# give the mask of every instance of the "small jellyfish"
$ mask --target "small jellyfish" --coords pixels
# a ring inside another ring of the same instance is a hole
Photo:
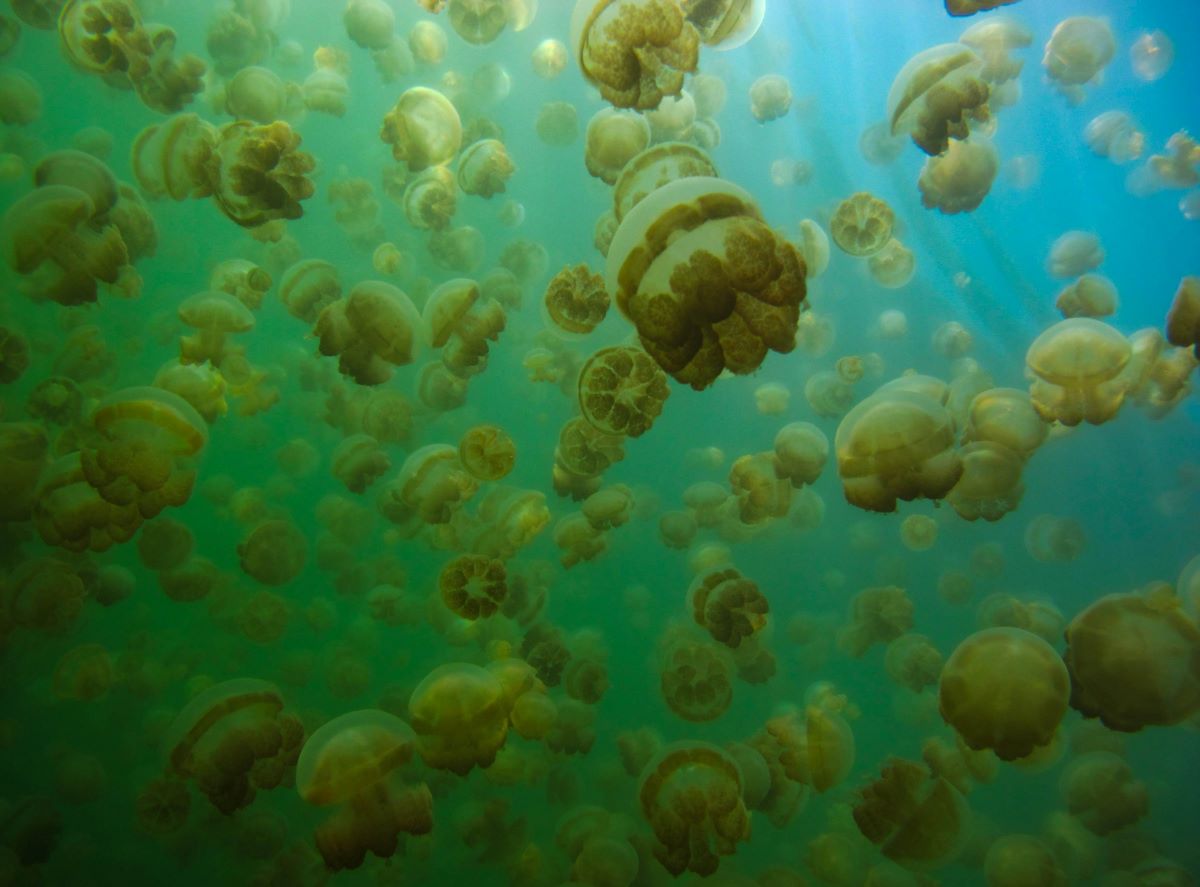
[[[607,434],[621,434],[636,438],[648,431],[660,414],[670,393],[664,373],[646,353],[636,348],[617,346],[602,349],[591,356],[579,372],[579,403],[582,414],[596,429]]]
[[[1159,29],[1139,35],[1130,48],[1130,58],[1135,77],[1145,82],[1153,82],[1163,77],[1172,66],[1175,56],[1174,44],[1168,35]]]
[[[787,79],[777,73],[760,76],[749,88],[750,111],[758,123],[770,122],[786,115],[792,106],[792,91]]]
[[[866,192],[858,192],[840,203],[830,222],[829,229],[834,241],[840,249],[853,256],[869,256],[881,250],[891,239],[894,221],[894,213],[886,202]]]

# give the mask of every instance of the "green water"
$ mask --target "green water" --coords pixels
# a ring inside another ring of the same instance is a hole
[[[0,267],[0,884],[537,884],[1144,885],[1196,884],[1200,687],[1200,437],[1194,357],[1161,338],[1181,278],[1197,272],[1196,155],[1162,173],[1172,133],[1194,128],[1200,18],[1179,3],[1035,0],[961,19],[933,0],[770,0],[758,33],[728,52],[702,45],[685,81],[699,113],[655,122],[655,141],[685,142],[710,176],[646,198],[600,253],[615,188],[587,171],[588,121],[620,98],[580,71],[567,0],[478,3],[500,30],[489,43],[464,40],[458,2],[437,16],[411,1],[299,0],[73,0],[63,3],[13,0],[1,10],[10,44],[0,60],[0,204],[6,261]],[[916,53],[1003,19],[1030,38],[1005,56],[1024,65],[964,126],[995,162],[973,209],[950,213],[921,205],[928,155],[901,131],[873,151],[859,140],[886,116],[891,81]],[[463,134],[441,158],[455,206],[446,230],[473,246],[454,261],[406,203],[422,164],[386,142],[394,108],[416,86],[438,91]],[[728,229],[770,245],[739,278],[722,223],[694,216],[660,244],[670,255],[631,285],[618,260],[652,212],[734,194]],[[1063,397],[1026,367],[1030,345],[1048,329],[1081,331],[1116,350],[1108,385]],[[994,388],[1014,389],[1027,452],[998,447],[1011,479],[975,503],[958,477],[983,438],[971,399]],[[847,440],[867,398],[932,415],[932,432],[906,436],[896,415],[880,421],[881,448],[914,444],[890,478],[892,496],[864,499]],[[580,398],[580,368],[601,349],[633,361],[648,382],[648,431],[602,436],[621,417]],[[1062,90],[1042,56],[1064,16],[1098,17],[1114,41],[1100,74]],[[545,305],[557,274],[583,264],[612,303],[593,330],[564,332]],[[837,209],[859,191],[890,208],[893,265],[846,252]],[[1085,272],[1104,276],[1118,295],[1115,313],[1061,327],[1055,298]],[[820,469],[790,481],[776,435],[794,422],[828,449]],[[498,428],[516,456],[503,478],[471,475],[470,432]],[[513,165],[485,197],[461,163],[471,142],[487,138]],[[671,317],[710,336],[700,357],[652,330],[651,295],[672,299]],[[1103,111],[1129,113],[1127,156],[1098,156],[1084,129]],[[430,342],[430,307],[456,287],[478,299],[446,341]],[[441,591],[452,562],[503,576],[465,607]],[[687,36],[705,4],[623,0]],[[1053,245],[1072,230],[1096,236],[1101,252],[1051,274]],[[765,311],[783,332],[720,323],[721,274],[740,295],[735,318]],[[197,335],[197,297],[240,317],[236,333]],[[751,110],[763,75],[782,75],[791,94],[772,114]],[[244,169],[277,162],[264,137],[288,146],[292,177],[265,180]],[[1157,62],[1138,40],[1159,28],[1173,41],[1173,64]],[[393,14],[356,43],[345,21],[382,7]],[[964,655],[997,627],[1008,645],[987,650],[960,680]],[[826,269],[805,246],[802,219],[831,240]],[[605,458],[590,467],[563,447],[581,432]],[[140,20],[115,36],[94,22],[133,9]],[[260,283],[208,297],[236,268]],[[565,68],[545,71],[546,40],[564,44]],[[880,775],[905,772],[911,788],[889,796]],[[152,22],[176,36],[149,57]],[[48,194],[59,200],[67,227],[49,225]],[[422,61],[432,26],[445,50]],[[928,459],[953,466],[939,486]],[[366,456],[348,471],[349,440]],[[1096,612],[1125,614],[1096,630]]]

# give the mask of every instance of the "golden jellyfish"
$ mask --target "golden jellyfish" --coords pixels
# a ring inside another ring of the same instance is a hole
[[[457,448],[446,444],[430,444],[411,453],[406,459],[398,475],[384,485],[378,504],[381,513],[389,520],[404,528],[415,531],[423,524],[443,524],[450,521],[454,512],[478,490],[478,481],[468,473],[459,458]]]
[[[439,65],[444,60],[448,47],[448,38],[446,32],[434,21],[422,20],[415,23],[409,33],[408,43],[412,54],[416,61],[424,65],[431,66]]]
[[[1054,305],[1065,318],[1080,317],[1100,318],[1114,314],[1118,306],[1118,296],[1116,288],[1110,279],[1101,275],[1088,273],[1083,275],[1059,292]]]
[[[394,41],[395,14],[390,6],[383,0],[349,0],[343,14],[343,21],[347,35],[360,48],[371,50],[386,50]]]
[[[1115,55],[1116,43],[1111,27],[1105,19],[1091,17],[1077,16],[1064,19],[1056,25],[1045,47],[1043,58],[1043,66],[1048,76],[1065,91],[1079,88],[1090,83],[1099,83],[1103,71]]]
[[[599,531],[607,531],[627,523],[633,514],[635,503],[632,490],[624,484],[616,484],[611,486],[601,488],[589,495],[582,503],[580,511],[592,528]]]
[[[777,748],[775,755],[787,779],[794,783],[811,786],[817,792],[824,793],[842,783],[852,770],[855,757],[855,740],[849,724],[842,713],[845,707],[845,698],[833,692],[828,684],[815,684],[806,692],[804,707],[788,706],[767,721],[765,731]]]
[[[639,349],[625,346],[615,346],[597,351],[585,363],[579,374],[579,403],[583,417],[598,430],[606,434],[638,437],[647,432],[661,413],[670,392],[663,372],[647,354]]]
[[[507,595],[507,575],[502,561],[476,555],[461,555],[443,566],[438,581],[441,598],[446,607],[462,618],[472,620],[489,617],[495,614]]]
[[[427,242],[428,253],[440,267],[461,274],[469,274],[476,270],[483,260],[486,243],[482,233],[475,226],[464,225],[432,232]]]
[[[664,97],[679,95],[686,75],[695,71],[698,63],[700,37],[695,27],[685,19],[684,12],[677,0],[578,0],[571,17],[571,44],[581,71],[586,79],[600,91],[601,97],[616,108],[656,109]]]
[[[545,501],[545,495],[537,491],[498,487],[489,493],[480,504],[477,516],[483,526],[470,544],[474,552],[485,556],[503,559],[511,558],[531,543],[550,522],[550,512]]]
[[[428,230],[442,230],[449,227],[457,208],[458,187],[454,175],[443,166],[434,166],[423,170],[410,178],[403,191],[401,205],[409,222],[416,228]]]
[[[269,586],[285,585],[300,574],[307,560],[308,552],[308,542],[302,531],[290,520],[270,519],[258,524],[237,547],[241,567],[245,573],[257,581]]]
[[[1118,164],[1124,164],[1136,159],[1142,154],[1145,144],[1145,136],[1134,119],[1125,112],[1111,110],[1099,114],[1088,123],[1084,131],[1084,139],[1091,151],[1098,156],[1107,158]]]
[[[535,131],[542,143],[556,147],[563,147],[573,144],[578,137],[579,129],[578,112],[573,104],[557,101],[542,104],[535,122]]]
[[[509,23],[509,11],[515,4],[501,0],[449,0],[447,8],[447,16],[454,31],[467,42],[474,45],[483,45],[493,42]]]
[[[768,74],[760,77],[752,83],[749,89],[750,111],[755,120],[761,124],[775,120],[787,114],[792,105],[792,91],[787,79],[777,74]]]
[[[967,139],[972,123],[985,124],[991,119],[988,104],[990,88],[982,78],[984,62],[972,49],[960,43],[945,43],[923,50],[908,61],[894,79],[887,98],[887,115],[892,135],[909,134],[917,146],[928,155],[934,156],[946,152],[950,139]]]
[[[1188,276],[1181,279],[1166,318],[1166,338],[1171,344],[1181,348],[1191,346],[1195,356],[1200,360],[1200,277]]]
[[[248,121],[237,121],[220,127],[212,155],[217,171],[212,180],[212,194],[219,208],[229,219],[246,228],[254,228],[272,221],[298,219],[304,213],[300,202],[312,196],[316,187],[308,176],[316,168],[313,156],[300,150],[301,137],[285,122],[277,120],[265,125],[256,125]]]
[[[893,237],[880,249],[868,257],[867,262],[870,273],[875,282],[886,288],[895,289],[905,286],[912,278],[915,271],[915,258],[913,252]]]
[[[1112,327],[1094,318],[1076,317],[1061,321],[1043,332],[1031,345],[1026,356],[1026,365],[1033,378],[1029,392],[1035,408],[1046,422],[1058,421],[1070,427],[1084,421],[1098,425],[1113,418],[1126,398],[1127,384],[1121,374],[1131,358],[1132,349],[1128,340]]]
[[[944,664],[939,687],[939,708],[942,716],[973,750],[991,749],[1004,761],[1016,760],[1051,742],[1066,711],[1071,682],[1065,665],[1051,646],[1036,635],[1018,628],[996,627],[976,632],[961,642]]]
[[[347,713],[325,723],[305,743],[296,766],[296,789],[307,803],[322,807],[338,805],[335,813],[317,827],[314,841],[328,870],[358,869],[369,852],[384,860],[396,854],[400,834],[423,835],[432,829],[432,796],[427,786],[401,787],[396,771],[412,758],[415,745],[414,730],[397,717],[380,710],[366,709]]]
[[[242,334],[254,329],[256,320],[252,312],[240,301],[226,292],[203,291],[192,295],[178,305],[177,314],[182,322],[196,331],[195,335],[180,337],[180,362],[187,364],[199,364],[207,361],[217,365],[223,361],[227,353],[227,335]]]
[[[351,492],[361,494],[381,476],[389,470],[391,463],[387,453],[374,438],[366,434],[355,434],[343,439],[333,451],[331,472]]]
[[[332,302],[321,311],[314,326],[314,333],[319,339],[319,351],[326,356],[338,356],[340,371],[362,385],[378,385],[390,379],[394,367],[408,365],[415,360],[424,336],[423,321],[408,296],[396,287],[380,281],[366,281],[355,286],[344,299]]]
[[[295,763],[303,740],[303,729],[296,719],[281,714],[283,700],[277,688],[268,682],[256,679],[240,678],[212,685],[192,698],[172,722],[165,735],[165,746],[168,750],[167,775],[194,779],[197,787],[221,813],[228,815],[253,803],[257,789],[270,789],[278,785],[286,768]]]
[[[1001,445],[1026,461],[1042,444],[1049,434],[1049,427],[1036,410],[1027,392],[1009,388],[989,388],[977,395],[971,402],[963,435],[963,443],[986,441]]]
[[[446,164],[458,153],[462,138],[462,126],[457,110],[447,97],[436,90],[424,87],[412,87],[402,94],[391,111],[385,115],[380,138],[391,147],[395,160],[405,163],[410,171],[418,172],[428,167]]]
[[[209,286],[211,290],[225,292],[234,296],[251,310],[258,310],[261,306],[263,299],[272,286],[273,281],[271,275],[264,269],[250,260],[238,258],[224,260],[216,265],[210,275]]]
[[[1157,30],[1140,34],[1130,47],[1130,60],[1135,76],[1143,82],[1153,82],[1162,78],[1173,64],[1175,57],[1175,50],[1173,42],[1165,32]]]
[[[716,178],[685,178],[657,189],[632,209],[619,226],[608,255],[607,280],[621,313],[632,321],[648,354],[675,379],[702,391],[725,369],[741,375],[758,369],[770,349],[786,354],[795,347],[796,327],[806,290],[803,260],[794,247],[763,223],[753,199],[740,188]]]
[[[75,647],[63,654],[55,666],[51,682],[54,695],[59,700],[94,701],[105,696],[113,684],[115,676],[114,664],[108,650],[100,644],[90,643]]]
[[[20,331],[4,326],[0,326],[0,384],[10,384],[18,380],[29,366],[30,362],[30,350],[28,341]]]
[[[1043,513],[1034,518],[1027,527],[1024,536],[1026,550],[1033,559],[1042,562],[1069,562],[1080,558],[1087,545],[1087,536],[1083,527],[1077,520]]]
[[[488,198],[505,191],[506,183],[516,169],[503,143],[496,139],[483,139],[470,144],[459,153],[457,181],[463,193]]]
[[[557,522],[553,530],[554,543],[561,550],[560,563],[568,569],[582,562],[593,560],[608,550],[607,536],[602,530],[596,529],[584,514],[578,513],[568,515]]]
[[[957,483],[962,473],[961,457],[955,447],[953,421],[947,410],[930,396],[913,391],[883,390],[863,400],[844,416],[835,436],[838,467],[847,501],[866,510],[888,512],[895,511],[898,498],[909,502],[916,498],[941,499]]]
[[[176,115],[161,123],[148,126],[135,137],[131,151],[131,163],[134,176],[141,188],[151,197],[168,196],[177,201],[208,196],[213,193],[211,166],[217,139],[217,129],[197,115],[189,113]]]
[[[618,224],[639,203],[656,190],[680,178],[693,177],[716,177],[717,171],[710,158],[703,149],[683,142],[669,141],[651,146],[628,160],[615,183],[613,193],[614,211]]]
[[[1100,750],[1087,753],[1073,759],[1062,774],[1060,781],[1060,792],[1069,812],[1092,833],[1102,837],[1140,821],[1149,811],[1149,790],[1144,782],[1136,778],[1128,762],[1113,752]]]
[[[861,790],[853,809],[854,820],[863,836],[878,846],[884,856],[907,868],[921,869],[944,863],[953,857],[961,846],[969,823],[969,810],[960,792],[946,779],[933,775],[924,764],[897,757],[890,757],[884,762],[878,778]]]
[[[875,644],[886,644],[898,638],[912,628],[914,606],[904,589],[897,586],[879,586],[862,589],[851,599],[848,622],[838,631],[837,642],[839,647],[853,657],[860,658]]]
[[[559,76],[565,69],[568,61],[568,49],[561,41],[551,38],[547,38],[539,43],[531,54],[532,69],[537,76],[546,80],[552,80]]]
[[[305,109],[341,118],[345,115],[350,91],[349,85],[343,73],[337,69],[326,67],[319,67],[305,78],[301,88]]]
[[[714,640],[736,651],[741,644],[755,639],[767,626],[770,608],[769,602],[757,585],[734,568],[726,566],[701,573],[693,581],[688,591],[688,606],[696,623],[707,630]]]
[[[475,766],[483,768],[491,766],[507,735],[509,712],[503,683],[492,671],[466,663],[447,663],[437,667],[427,675],[413,691],[409,701],[410,722],[417,735],[417,750],[427,767],[448,770],[464,777]]]
[[[1071,678],[1071,706],[1087,717],[1098,717],[1108,728],[1131,733],[1148,726],[1182,723],[1200,710],[1200,631],[1172,592],[1143,594],[1131,593],[1105,595],[1074,617],[1066,629],[1067,650],[1064,656]]]
[[[698,530],[698,524],[693,514],[688,510],[665,511],[660,517],[658,522],[659,538],[666,547],[679,550],[685,550],[689,548]]]
[[[271,70],[256,66],[251,66],[238,71],[226,85],[225,94],[225,110],[234,117],[247,119],[259,124],[269,124],[283,116],[287,103],[286,88],[282,79]]]
[[[946,500],[960,517],[973,521],[981,518],[987,521],[996,521],[1017,508],[1024,493],[1022,478],[1024,463],[1021,455],[1003,444],[988,440],[977,440],[964,444],[961,450],[963,472],[959,480],[946,496]]]
[[[806,269],[806,277],[811,280],[821,275],[827,269],[830,258],[830,247],[829,236],[819,224],[811,219],[804,219],[799,223],[800,239],[798,246],[803,257]]]
[[[8,126],[23,126],[36,122],[42,115],[43,101],[41,88],[36,80],[24,72],[10,69],[0,72],[0,122]]]
[[[181,566],[191,554],[195,543],[194,535],[187,525],[171,518],[161,516],[143,525],[137,539],[138,556],[143,565],[152,570],[160,572]]]
[[[895,217],[893,212],[886,202],[866,192],[857,192],[839,203],[829,224],[830,232],[836,245],[845,252],[854,256],[869,256],[878,252],[891,241]]]
[[[482,481],[494,481],[502,479],[510,473],[515,462],[516,452],[514,443],[509,435],[502,429],[493,425],[476,425],[464,432],[458,447],[459,457],[463,465],[472,476]]]
[[[628,162],[647,148],[651,137],[650,125],[645,117],[631,111],[605,108],[595,114],[588,123],[585,135],[585,163],[589,173],[607,183],[614,184]]]
[[[1054,241],[1046,258],[1046,269],[1051,276],[1059,278],[1079,277],[1097,267],[1104,261],[1106,253],[1098,237],[1093,233],[1075,230],[1064,233]]]
[[[936,543],[938,534],[938,524],[928,515],[913,514],[908,516],[901,522],[900,529],[901,541],[908,550],[916,552],[929,550]]]
[[[291,315],[310,324],[315,323],[322,310],[342,297],[342,289],[336,267],[327,261],[316,259],[304,259],[290,266],[280,280],[279,293],[280,299]]]
[[[702,44],[720,51],[727,51],[740,47],[752,39],[759,30],[765,17],[766,0],[719,0],[715,3],[704,0],[683,0],[682,4],[688,21],[698,30]]]
[[[808,422],[796,422],[783,426],[774,438],[775,470],[788,479],[795,488],[814,483],[821,473],[827,461],[829,449],[828,439],[820,429]]]
[[[1007,85],[1018,77],[1024,66],[1023,60],[1010,57],[1010,51],[1027,48],[1032,43],[1033,35],[1029,28],[1015,18],[1000,16],[986,18],[968,27],[959,38],[960,42],[975,50],[984,60],[982,78],[994,86]],[[997,91],[991,96],[994,101],[999,99],[1004,91]]]
[[[968,140],[951,139],[945,153],[927,158],[918,181],[923,206],[949,215],[971,211],[977,208],[989,192],[999,169],[999,156],[990,140],[976,136]]]
[[[727,711],[732,700],[733,667],[727,655],[707,644],[695,642],[684,637],[667,637],[660,655],[660,688],[664,700],[673,713],[688,722],[699,723],[715,720]]]
[[[790,399],[790,391],[786,386],[779,383],[767,383],[755,389],[754,396],[756,410],[763,415],[779,415],[787,412]]]
[[[584,263],[573,267],[567,266],[552,278],[544,294],[544,303],[546,311],[554,325],[565,332],[582,335],[590,332],[598,326],[607,313],[610,303],[610,298],[605,288],[603,276],[593,272]]]
[[[683,90],[676,96],[664,98],[657,108],[643,113],[650,126],[652,143],[674,142],[684,142],[691,138],[696,119],[696,114],[694,100],[688,91]]]
[[[646,766],[641,777],[638,793],[642,813],[655,835],[654,855],[670,873],[677,876],[688,870],[705,877],[716,872],[722,856],[731,856],[739,843],[750,838],[750,818],[742,799],[742,776],[735,760],[727,753],[708,743],[692,741],[665,746]]]
[[[854,393],[852,385],[841,377],[836,371],[820,371],[809,376],[805,383],[804,393],[807,403],[818,416],[825,418],[841,418],[847,413],[854,401]]]
[[[1059,861],[1051,850],[1043,841],[1032,835],[1010,834],[998,838],[991,843],[984,858],[983,873],[987,887],[1065,887],[1068,881]]]
[[[955,17],[968,16],[1018,2],[1018,0],[945,0],[945,8],[950,15]]]
[[[737,505],[738,517],[743,524],[758,524],[785,516],[790,506],[793,486],[790,481],[779,468],[774,452],[742,455],[731,464],[729,476],[730,487]]]
[[[186,822],[190,808],[191,797],[185,783],[181,780],[169,777],[159,777],[152,780],[141,788],[135,799],[135,812],[137,825],[143,831],[152,835],[165,835],[178,831]]]

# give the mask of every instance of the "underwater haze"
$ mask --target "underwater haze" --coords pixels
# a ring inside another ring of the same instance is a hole
[[[0,15],[0,885],[585,885],[1159,887],[1200,883],[1200,175],[1200,6],[1156,0],[4,0]]]

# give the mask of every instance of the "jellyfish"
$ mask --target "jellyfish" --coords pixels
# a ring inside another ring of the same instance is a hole
[[[583,501],[580,511],[592,528],[599,531],[607,531],[627,523],[632,515],[635,504],[632,490],[624,484],[618,484],[601,488],[591,494]]]
[[[648,354],[674,378],[701,391],[724,369],[744,374],[757,369],[770,349],[786,353],[794,348],[796,325],[806,290],[803,260],[793,246],[761,222],[752,198],[738,187],[714,178],[692,177],[659,188],[631,210],[621,223],[609,252],[607,280],[621,313],[632,321]],[[668,247],[667,240],[673,232],[679,236]],[[654,241],[645,240],[654,231]]]
[[[961,518],[973,521],[981,518],[987,521],[996,521],[1017,508],[1024,493],[1022,478],[1024,464],[1022,455],[1002,443],[984,439],[965,443],[961,450],[963,472],[959,480],[945,498]]]
[[[1141,131],[1136,121],[1125,112],[1111,110],[1099,114],[1088,123],[1084,131],[1084,139],[1091,151],[1098,156],[1105,157],[1119,164],[1127,163],[1141,156],[1145,143],[1145,133]]]
[[[395,159],[406,164],[409,171],[418,172],[428,167],[446,164],[458,153],[462,138],[462,125],[457,111],[454,106],[441,92],[425,87],[414,87],[405,91],[384,118],[381,139],[390,146]]]
[[[660,652],[660,687],[663,698],[672,712],[689,722],[707,722],[717,719],[726,712],[732,700],[733,667],[727,655],[709,645],[696,642],[685,637],[672,636],[669,632]]]
[[[313,332],[320,339],[319,350],[323,355],[339,357],[339,371],[363,385],[378,385],[390,378],[394,367],[412,363],[418,354],[424,335],[423,322],[408,296],[396,287],[380,281],[366,281],[355,286],[345,298],[329,303],[318,315]]]
[[[1042,887],[1062,887],[1068,882],[1058,858],[1044,842],[1035,836],[1022,834],[1008,834],[995,839],[988,848],[983,860],[983,873],[988,887],[1017,887],[1023,885]]]
[[[668,141],[647,148],[629,159],[623,167],[614,185],[613,198],[613,210],[617,221],[621,222],[634,207],[656,190],[680,178],[691,177],[716,177],[717,171],[711,159],[703,149],[687,143],[678,141]]]
[[[269,69],[257,66],[252,66],[240,69],[226,85],[225,106],[228,113],[237,118],[248,119],[259,124],[269,124],[283,116],[287,100],[285,84],[279,76]]]
[[[1116,50],[1115,38],[1107,21],[1099,18],[1076,16],[1064,19],[1056,25],[1045,47],[1043,65],[1048,75],[1068,96],[1088,83],[1099,83],[1104,69],[1112,59]]]
[[[443,444],[430,444],[411,453],[406,459],[396,477],[386,483],[380,495],[378,505],[382,514],[400,527],[414,532],[423,524],[444,524],[450,521],[455,511],[478,490],[478,481],[468,473],[459,458],[457,448]]]
[[[531,54],[532,68],[537,76],[546,80],[552,80],[559,76],[565,69],[568,61],[568,51],[566,47],[561,41],[551,38],[547,38],[538,44]]]
[[[367,434],[356,434],[344,438],[333,452],[332,461],[332,473],[350,492],[361,494],[373,483],[390,469],[391,465],[390,459],[377,440]]]
[[[435,21],[420,20],[416,22],[410,30],[408,42],[413,57],[421,64],[431,66],[439,65],[443,61],[448,48],[448,38],[445,32]],[[445,6],[443,0],[437,0],[440,6]]]
[[[1166,318],[1166,336],[1171,344],[1181,348],[1191,346],[1195,356],[1200,360],[1200,277],[1187,276],[1181,279]]]
[[[1036,635],[1018,628],[996,627],[976,632],[961,642],[945,663],[939,684],[939,708],[943,717],[972,749],[991,749],[1003,760],[1010,761],[1027,756],[1037,748],[1050,743],[1065,713],[1070,692],[1070,681],[1066,668],[1051,646]]]
[[[586,79],[600,91],[601,97],[615,107],[649,110],[657,107],[664,97],[678,95],[682,88],[685,75],[696,71],[701,36],[687,19],[677,0],[620,0],[616,3],[579,0],[573,10],[571,22],[571,43],[581,70]]]
[[[509,435],[502,429],[493,425],[478,425],[468,429],[460,440],[458,451],[461,462],[470,474],[481,481],[494,481],[502,479],[511,472],[516,456],[515,445]]]
[[[338,805],[335,813],[317,827],[314,840],[327,867],[332,871],[359,868],[368,852],[389,860],[397,851],[399,834],[424,835],[432,829],[432,795],[424,783],[414,787],[401,786],[395,772],[412,757],[417,740],[412,729],[398,718],[380,710],[366,709],[346,713],[325,723],[305,743],[296,766],[296,788],[301,797],[310,804],[323,807]]]
[[[181,302],[177,310],[179,320],[196,331],[195,335],[180,337],[180,362],[186,364],[201,364],[209,361],[214,365],[222,364],[228,354],[227,335],[245,333],[254,329],[256,320],[252,312],[240,301],[228,293],[213,291],[202,291],[191,296]]]
[[[54,668],[51,684],[54,696],[58,699],[89,702],[103,698],[111,688],[115,677],[114,663],[107,649],[102,644],[89,643],[77,646],[63,654]]]
[[[610,298],[605,288],[603,276],[590,270],[586,264],[580,264],[573,267],[567,266],[552,278],[544,294],[544,303],[547,313],[557,328],[571,334],[581,335],[591,332],[602,322],[607,313],[610,303]]]
[[[792,105],[792,91],[787,79],[777,74],[768,74],[760,77],[752,83],[749,90],[750,108],[752,116],[761,124],[775,120],[787,114]]]
[[[631,159],[647,148],[651,137],[650,126],[645,117],[632,111],[604,108],[591,118],[585,132],[585,163],[589,174],[611,185],[615,183],[622,170]]]
[[[476,766],[487,768],[492,764],[507,735],[509,712],[502,683],[494,673],[478,666],[465,663],[445,663],[431,671],[413,691],[409,701],[410,722],[417,736],[416,748],[426,766],[465,775]]]
[[[984,62],[972,49],[960,43],[946,43],[929,48],[912,57],[896,76],[888,93],[887,116],[893,136],[908,133],[916,145],[928,155],[935,156],[946,152],[950,138],[962,140],[969,136],[971,123],[986,124],[990,118],[988,103],[991,88],[982,78]]]
[[[1062,290],[1056,298],[1055,306],[1065,318],[1078,317],[1086,317],[1097,318],[1109,316],[1116,312],[1118,305],[1117,291],[1111,280],[1101,275],[1088,273],[1083,275]]]
[[[982,11],[986,11],[1017,2],[1019,0],[945,0],[945,7],[950,16],[970,16]]]
[[[750,818],[742,800],[742,776],[734,759],[716,746],[694,741],[667,745],[645,766],[639,786],[639,799],[643,815],[655,834],[654,856],[676,877],[687,869],[705,877],[717,871],[721,856],[733,855],[739,842],[750,838]]]
[[[976,136],[968,140],[950,139],[947,150],[942,154],[927,158],[918,181],[925,208],[935,208],[945,214],[954,214],[971,211],[978,207],[989,192],[999,168],[999,157],[990,140]]]
[[[639,349],[623,346],[615,346],[597,351],[585,363],[579,374],[579,402],[582,416],[600,431],[606,434],[637,437],[649,430],[661,412],[670,392],[663,372],[647,354]]]
[[[852,256],[868,256],[878,252],[890,241],[894,222],[894,213],[886,203],[866,192],[858,192],[840,203],[830,222],[830,232],[836,245]]]
[[[507,180],[516,172],[516,166],[512,161],[504,144],[496,139],[482,139],[465,147],[459,155],[457,181],[463,193],[488,198],[505,191]]]
[[[256,125],[248,121],[238,121],[223,125],[217,133],[210,162],[216,163],[216,173],[212,178],[212,194],[219,208],[229,219],[246,228],[254,228],[275,220],[299,219],[304,213],[300,203],[313,195],[315,187],[308,175],[315,169],[315,159],[300,149],[301,137],[285,122],[277,120],[265,125]]]
[[[1076,317],[1059,322],[1043,332],[1031,345],[1026,356],[1027,368],[1034,378],[1030,388],[1030,395],[1036,410],[1048,422],[1057,421],[1070,427],[1086,421],[1092,424],[1101,424],[1113,418],[1125,399],[1127,386],[1121,375],[1132,354],[1130,342],[1112,327],[1089,317]]]
[[[927,867],[948,861],[960,849],[969,821],[969,810],[963,797],[949,781],[931,773],[925,765],[904,758],[890,757],[884,763],[877,779],[862,789],[853,810],[853,818],[863,836],[879,846],[884,856],[908,868]]]
[[[1140,821],[1149,811],[1149,792],[1145,783],[1136,778],[1128,763],[1118,755],[1108,751],[1094,751],[1079,756],[1072,760],[1060,777],[1060,792],[1069,812],[1091,833],[1102,837]]]
[[[915,257],[912,251],[893,236],[881,249],[867,257],[868,268],[873,279],[882,286],[889,289],[897,289],[906,285],[912,278],[915,271]]]
[[[691,136],[696,120],[695,103],[688,90],[682,90],[677,96],[665,97],[655,109],[643,113],[651,127],[651,139],[652,143],[673,142],[686,142]]]
[[[383,0],[349,0],[343,15],[343,21],[347,34],[354,43],[363,49],[376,50],[386,50],[394,41],[395,14],[389,5]]]
[[[1071,678],[1071,706],[1087,717],[1098,717],[1110,729],[1133,733],[1147,726],[1176,724],[1192,716],[1200,707],[1200,632],[1172,592],[1157,594],[1126,593],[1105,595],[1075,616],[1066,629],[1067,650],[1064,656]]]
[[[242,570],[257,581],[272,587],[284,585],[296,578],[302,571],[308,557],[308,543],[302,531],[291,520],[271,519],[258,524],[237,547]]]
[[[315,323],[322,310],[342,296],[342,287],[335,267],[329,262],[318,259],[304,259],[290,266],[280,280],[279,293],[280,299],[291,315],[310,324]]]
[[[542,104],[535,122],[535,131],[542,143],[555,147],[565,147],[574,143],[578,137],[579,131],[578,111],[572,103],[558,101]]]
[[[1068,231],[1055,240],[1046,259],[1046,267],[1051,276],[1058,278],[1078,277],[1096,268],[1104,261],[1105,251],[1096,235],[1088,232],[1080,231]]]
[[[220,812],[229,815],[253,803],[257,789],[272,789],[280,783],[287,768],[294,765],[303,741],[303,729],[297,720],[281,713],[283,701],[276,687],[265,681],[243,678],[215,684],[195,696],[176,717],[167,731],[166,746],[169,750],[168,775],[184,779],[193,778],[200,790]]]
[[[767,599],[756,584],[731,566],[711,570],[696,576],[688,592],[688,604],[696,624],[707,630],[714,640],[736,650],[742,643],[753,640],[767,625],[770,607]]]
[[[500,561],[476,555],[461,555],[442,567],[438,582],[443,603],[452,611],[462,618],[472,620],[489,617],[495,614],[507,595],[507,578],[504,564]]]

